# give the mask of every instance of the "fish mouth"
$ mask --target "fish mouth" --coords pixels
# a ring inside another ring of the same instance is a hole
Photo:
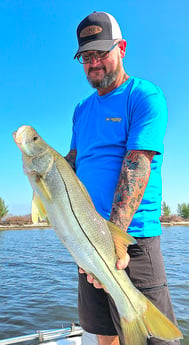
[[[13,134],[13,138],[16,143],[16,135],[17,131],[14,131]]]
[[[22,125],[24,126],[21,126],[18,130],[13,132],[13,136],[15,141],[17,144],[21,144],[21,143],[23,139],[23,134],[28,126]]]

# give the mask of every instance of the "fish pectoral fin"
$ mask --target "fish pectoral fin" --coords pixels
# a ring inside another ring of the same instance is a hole
[[[51,200],[52,199],[51,194],[43,178],[44,177],[38,176],[36,176],[36,182],[39,188],[47,200]]]
[[[45,219],[46,219],[49,224],[46,211],[40,198],[34,193],[32,203],[32,220],[34,224],[38,223],[39,219],[41,221]]]
[[[135,244],[136,242],[136,240],[122,229],[115,225],[114,223],[107,221],[107,224],[110,231],[115,245],[116,253],[117,255],[120,259],[125,257],[126,251],[126,247],[128,247],[128,245]]]

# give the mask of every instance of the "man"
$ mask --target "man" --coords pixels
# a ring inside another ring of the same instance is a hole
[[[90,194],[97,210],[103,217],[112,221],[136,238],[137,244],[129,247],[124,259],[117,261],[117,269],[126,269],[127,273],[135,286],[144,294],[171,320],[176,323],[170,299],[160,247],[161,224],[159,220],[161,208],[161,169],[163,150],[163,141],[167,120],[167,110],[165,98],[161,90],[152,83],[128,75],[125,71],[123,65],[123,60],[126,50],[126,42],[123,38],[118,23],[110,14],[103,12],[93,12],[78,25],[77,34],[79,47],[75,57],[83,65],[85,73],[89,82],[97,91],[78,105],[75,110],[73,121],[73,132],[71,149],[66,158],[72,166]],[[79,302],[78,307],[81,326],[90,333],[97,334],[99,345],[113,345],[124,344],[120,328],[118,315],[113,302],[108,294],[101,287],[100,283],[80,268],[79,277]],[[165,344],[165,342],[152,338],[148,341],[150,345]],[[179,341],[171,342],[178,345]]]

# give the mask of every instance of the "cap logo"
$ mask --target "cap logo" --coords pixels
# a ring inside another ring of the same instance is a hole
[[[89,26],[83,29],[80,33],[80,37],[85,37],[97,34],[101,32],[102,30],[102,28],[100,26],[92,25],[90,26]]]

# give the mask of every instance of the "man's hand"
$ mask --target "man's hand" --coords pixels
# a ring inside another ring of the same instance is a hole
[[[91,274],[87,274],[87,279],[88,283],[94,284],[93,285],[94,287],[98,289],[99,289],[103,288],[99,281],[94,278]],[[79,268],[79,273],[84,274],[82,273],[87,273],[81,268]]]
[[[128,266],[130,259],[130,257],[128,253],[126,251],[126,253],[125,257],[118,260],[116,264],[117,269],[119,270],[124,269]]]
[[[116,266],[118,270],[124,269],[128,266],[130,259],[130,257],[128,253],[126,253],[125,257],[118,260],[116,264]],[[87,281],[92,284],[95,288],[100,289],[104,288],[98,280],[95,279],[91,274],[87,274]],[[82,273],[87,273],[81,268],[79,268],[79,273],[84,274]],[[105,289],[104,289],[106,293],[107,292],[108,293],[109,292]]]

